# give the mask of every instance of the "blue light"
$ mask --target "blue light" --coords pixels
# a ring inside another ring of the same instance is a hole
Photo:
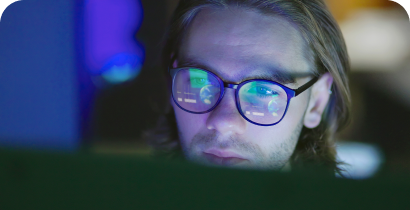
[[[101,76],[108,82],[114,84],[122,83],[133,79],[139,75],[141,69],[142,63],[142,58],[136,55],[123,53],[119,53],[111,58],[105,65],[102,69]]]
[[[101,78],[109,83],[116,84],[128,81],[133,79],[139,75],[145,56],[145,52],[143,46],[135,38],[135,34],[138,30],[142,22],[143,16],[142,3],[138,0],[88,0],[85,5],[85,13],[84,17],[85,27],[84,35],[85,51],[85,62],[91,75],[97,79]]]
[[[137,76],[137,72],[128,64],[121,66],[114,66],[110,69],[107,71],[103,72],[102,77],[107,81],[114,84],[119,83],[121,83],[132,79],[136,77]]]

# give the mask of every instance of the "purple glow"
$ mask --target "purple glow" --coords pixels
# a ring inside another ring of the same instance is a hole
[[[128,57],[135,57],[136,61],[123,65],[128,67],[128,71],[131,69],[134,73],[130,76],[138,74],[144,58],[144,50],[141,44],[135,39],[135,35],[142,22],[143,16],[143,9],[140,1],[136,0],[88,0],[85,6],[85,28],[84,32],[85,52],[85,62],[90,72],[95,75],[99,75],[104,74],[104,71],[110,71],[107,68],[119,54],[128,55]],[[113,66],[118,65],[114,63]]]

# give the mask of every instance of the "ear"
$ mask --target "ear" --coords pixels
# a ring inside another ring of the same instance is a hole
[[[177,62],[176,58],[172,64],[172,68],[177,68],[178,64],[178,60]],[[170,99],[170,101],[173,108],[175,108],[175,104],[173,99],[171,94]],[[171,57],[172,58],[174,54],[172,54]]]
[[[323,113],[329,100],[331,92],[330,91],[333,82],[333,78],[330,73],[324,73],[320,78],[312,87],[311,93],[307,110],[306,111],[304,119],[304,123],[305,127],[310,128],[314,128],[318,126],[321,120],[322,116]]]
[[[177,68],[178,64],[178,61],[176,60],[175,59],[172,65],[173,68]]]
[[[178,63],[177,59],[174,59],[174,62],[172,64],[172,68],[177,68],[178,64]],[[171,58],[170,59],[172,60],[175,54],[173,53],[171,53]]]

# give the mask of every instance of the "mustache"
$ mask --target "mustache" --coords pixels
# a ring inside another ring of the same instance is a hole
[[[232,149],[239,152],[244,152],[250,154],[258,155],[262,154],[262,152],[260,148],[255,144],[251,142],[247,141],[244,140],[234,135],[222,138],[216,131],[212,131],[214,132],[206,134],[199,133],[194,136],[191,142],[190,147],[198,147],[205,151],[206,148],[215,147],[221,149]]]

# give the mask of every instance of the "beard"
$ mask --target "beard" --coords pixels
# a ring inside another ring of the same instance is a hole
[[[262,148],[252,139],[245,139],[238,135],[234,135],[222,137],[215,129],[206,133],[197,133],[192,139],[189,144],[184,144],[185,141],[181,141],[182,150],[187,160],[201,164],[214,166],[221,165],[236,168],[266,170],[280,170],[287,164],[294,151],[300,135],[303,125],[302,120],[292,132],[292,134],[279,144],[274,144],[267,148]],[[214,148],[222,150],[232,150],[244,157],[245,161],[228,162],[227,164],[217,163],[209,160],[204,153],[207,149]],[[272,141],[274,141],[278,137],[272,137]],[[179,136],[182,137],[181,132],[179,132]]]

